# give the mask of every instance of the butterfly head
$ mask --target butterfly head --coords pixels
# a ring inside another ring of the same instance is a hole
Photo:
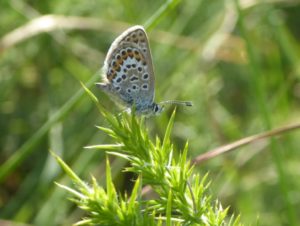
[[[191,106],[193,105],[192,102],[188,101],[182,101],[168,100],[170,101],[165,101],[158,103],[160,104],[153,103],[147,108],[143,111],[139,112],[141,114],[146,116],[146,117],[158,115],[162,112],[163,112],[166,104],[180,105],[187,106]]]
[[[137,116],[138,115],[142,115],[146,117],[156,116],[160,114],[164,109],[164,106],[159,104],[153,103],[147,106],[137,106],[135,111],[136,111]]]
[[[159,104],[153,103],[152,108],[153,115],[158,115],[164,110],[164,106]]]

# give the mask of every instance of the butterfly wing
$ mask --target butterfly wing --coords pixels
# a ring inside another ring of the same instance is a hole
[[[122,103],[130,107],[135,103],[137,110],[141,109],[142,110],[147,108],[153,103],[154,97],[154,88],[155,80],[151,55],[148,39],[145,30],[140,26],[134,26],[122,33],[112,44],[109,50],[104,63],[105,82],[99,85],[103,90],[114,96],[113,98],[121,100]]]

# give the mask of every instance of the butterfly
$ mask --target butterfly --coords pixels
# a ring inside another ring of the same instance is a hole
[[[137,25],[129,28],[114,40],[108,52],[104,62],[103,73],[103,83],[96,83],[96,85],[110,97],[114,101],[130,109],[134,106],[136,114],[148,116],[157,115],[161,113],[164,108],[164,104],[179,104],[188,106],[192,106],[192,103],[188,101],[165,101],[158,104],[154,102],[155,88],[155,79],[154,72],[148,38],[146,32],[142,26]]]

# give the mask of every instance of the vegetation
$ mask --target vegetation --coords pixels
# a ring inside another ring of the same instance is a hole
[[[74,187],[48,150],[55,152],[72,170],[67,173],[76,172],[80,181],[89,181],[92,174],[101,188],[106,182],[115,193],[138,198],[142,184],[151,184],[147,177],[134,174],[140,169],[121,158],[114,158],[107,164],[105,152],[97,150],[85,150],[84,146],[96,146],[116,142],[93,126],[112,129],[109,120],[99,114],[96,107],[82,88],[79,81],[85,83],[112,115],[118,116],[120,111],[107,96],[95,87],[94,83],[100,80],[100,69],[106,53],[113,39],[131,25],[139,24],[144,25],[149,35],[156,76],[156,100],[192,100],[195,105],[191,108],[178,107],[175,119],[170,119],[174,108],[170,106],[161,116],[148,119],[138,128],[150,138],[148,142],[152,142],[157,135],[161,141],[170,122],[174,123],[172,131],[167,129],[172,145],[172,159],[178,164],[185,154],[192,160],[201,154],[220,146],[249,136],[289,125],[297,127],[299,108],[299,24],[300,4],[297,0],[245,1],[230,0],[210,1],[175,0],[171,1],[55,1],[1,1],[0,6],[1,13],[0,64],[0,126],[1,130],[0,175],[0,220],[18,223],[41,225],[70,225],[83,219],[87,214],[66,199],[72,196],[55,184],[54,180],[65,188]],[[239,220],[247,225],[299,225],[300,188],[299,177],[299,131],[295,130],[287,135],[286,130],[280,130],[280,136],[264,139],[237,149],[229,154],[218,156],[196,165],[193,170],[194,175],[208,175],[209,187],[208,193],[212,200],[219,200],[223,207],[229,207],[228,216],[241,216]],[[166,219],[170,219],[173,195],[165,193]],[[134,122],[135,118],[121,116],[123,122]],[[107,145],[105,149],[115,153],[118,147]],[[191,182],[191,187],[202,185],[202,176],[196,185]],[[188,140],[189,152],[182,152]],[[105,169],[112,174],[105,178]],[[128,167],[132,172],[121,172]]]
[[[86,148],[105,150],[110,150],[108,154],[124,159],[130,163],[130,166],[125,168],[125,172],[129,172],[139,175],[131,192],[130,197],[117,193],[112,180],[108,158],[106,162],[106,190],[98,184],[95,178],[92,179],[92,185],[88,185],[77,176],[57,155],[53,154],[61,166],[74,183],[76,190],[63,185],[59,185],[70,193],[75,197],[74,201],[79,207],[87,212],[86,217],[77,223],[77,225],[166,225],[240,225],[237,218],[235,221],[232,216],[228,221],[226,218],[228,209],[224,209],[217,201],[213,201],[206,191],[208,187],[205,183],[206,176],[201,178],[199,174],[193,174],[193,169],[187,160],[188,145],[186,145],[182,154],[177,158],[173,156],[173,146],[170,141],[170,136],[174,121],[175,111],[170,119],[163,141],[156,137],[156,143],[151,142],[148,136],[148,132],[143,126],[143,119],[137,119],[134,111],[130,118],[125,111],[119,116],[114,117],[104,109],[98,102],[96,97],[87,90],[90,95],[95,101],[100,111],[109,124],[111,128],[101,127],[97,127],[106,133],[114,139],[117,144],[94,145]],[[157,198],[143,199],[142,193],[146,194],[145,190],[146,186],[150,187],[157,194]],[[141,191],[144,186],[144,192]]]

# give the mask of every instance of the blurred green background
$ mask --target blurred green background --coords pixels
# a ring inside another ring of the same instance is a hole
[[[0,1],[0,148],[0,219],[11,222],[15,226],[17,222],[32,225],[70,225],[84,215],[68,199],[68,195],[53,182],[70,183],[48,152],[49,148],[57,153],[85,180],[89,182],[91,173],[102,183],[104,175],[104,152],[82,149],[86,145],[110,143],[110,139],[96,129],[95,125],[106,126],[105,122],[90,99],[82,90],[79,81],[93,83],[100,80],[99,74],[107,51],[114,38],[130,26],[138,24],[145,25],[149,36],[156,76],[156,100],[193,100],[193,108],[178,107],[173,134],[173,141],[178,151],[189,141],[190,158],[222,145],[250,135],[298,122],[300,110],[300,1],[293,0],[243,1],[223,0],[141,1],[137,0],[49,1],[12,1]],[[202,174],[209,172],[213,197],[220,200],[224,207],[230,206],[230,213],[241,214],[241,221],[248,225],[300,225],[300,131],[294,131],[279,138],[261,141],[208,161],[196,167]],[[152,136],[162,136],[174,106],[170,106],[161,116],[148,119],[146,123]],[[129,176],[119,172],[126,163],[116,159],[112,164],[116,185],[121,192],[128,189]],[[115,114],[121,112],[103,92],[90,85],[91,89],[105,107]]]

